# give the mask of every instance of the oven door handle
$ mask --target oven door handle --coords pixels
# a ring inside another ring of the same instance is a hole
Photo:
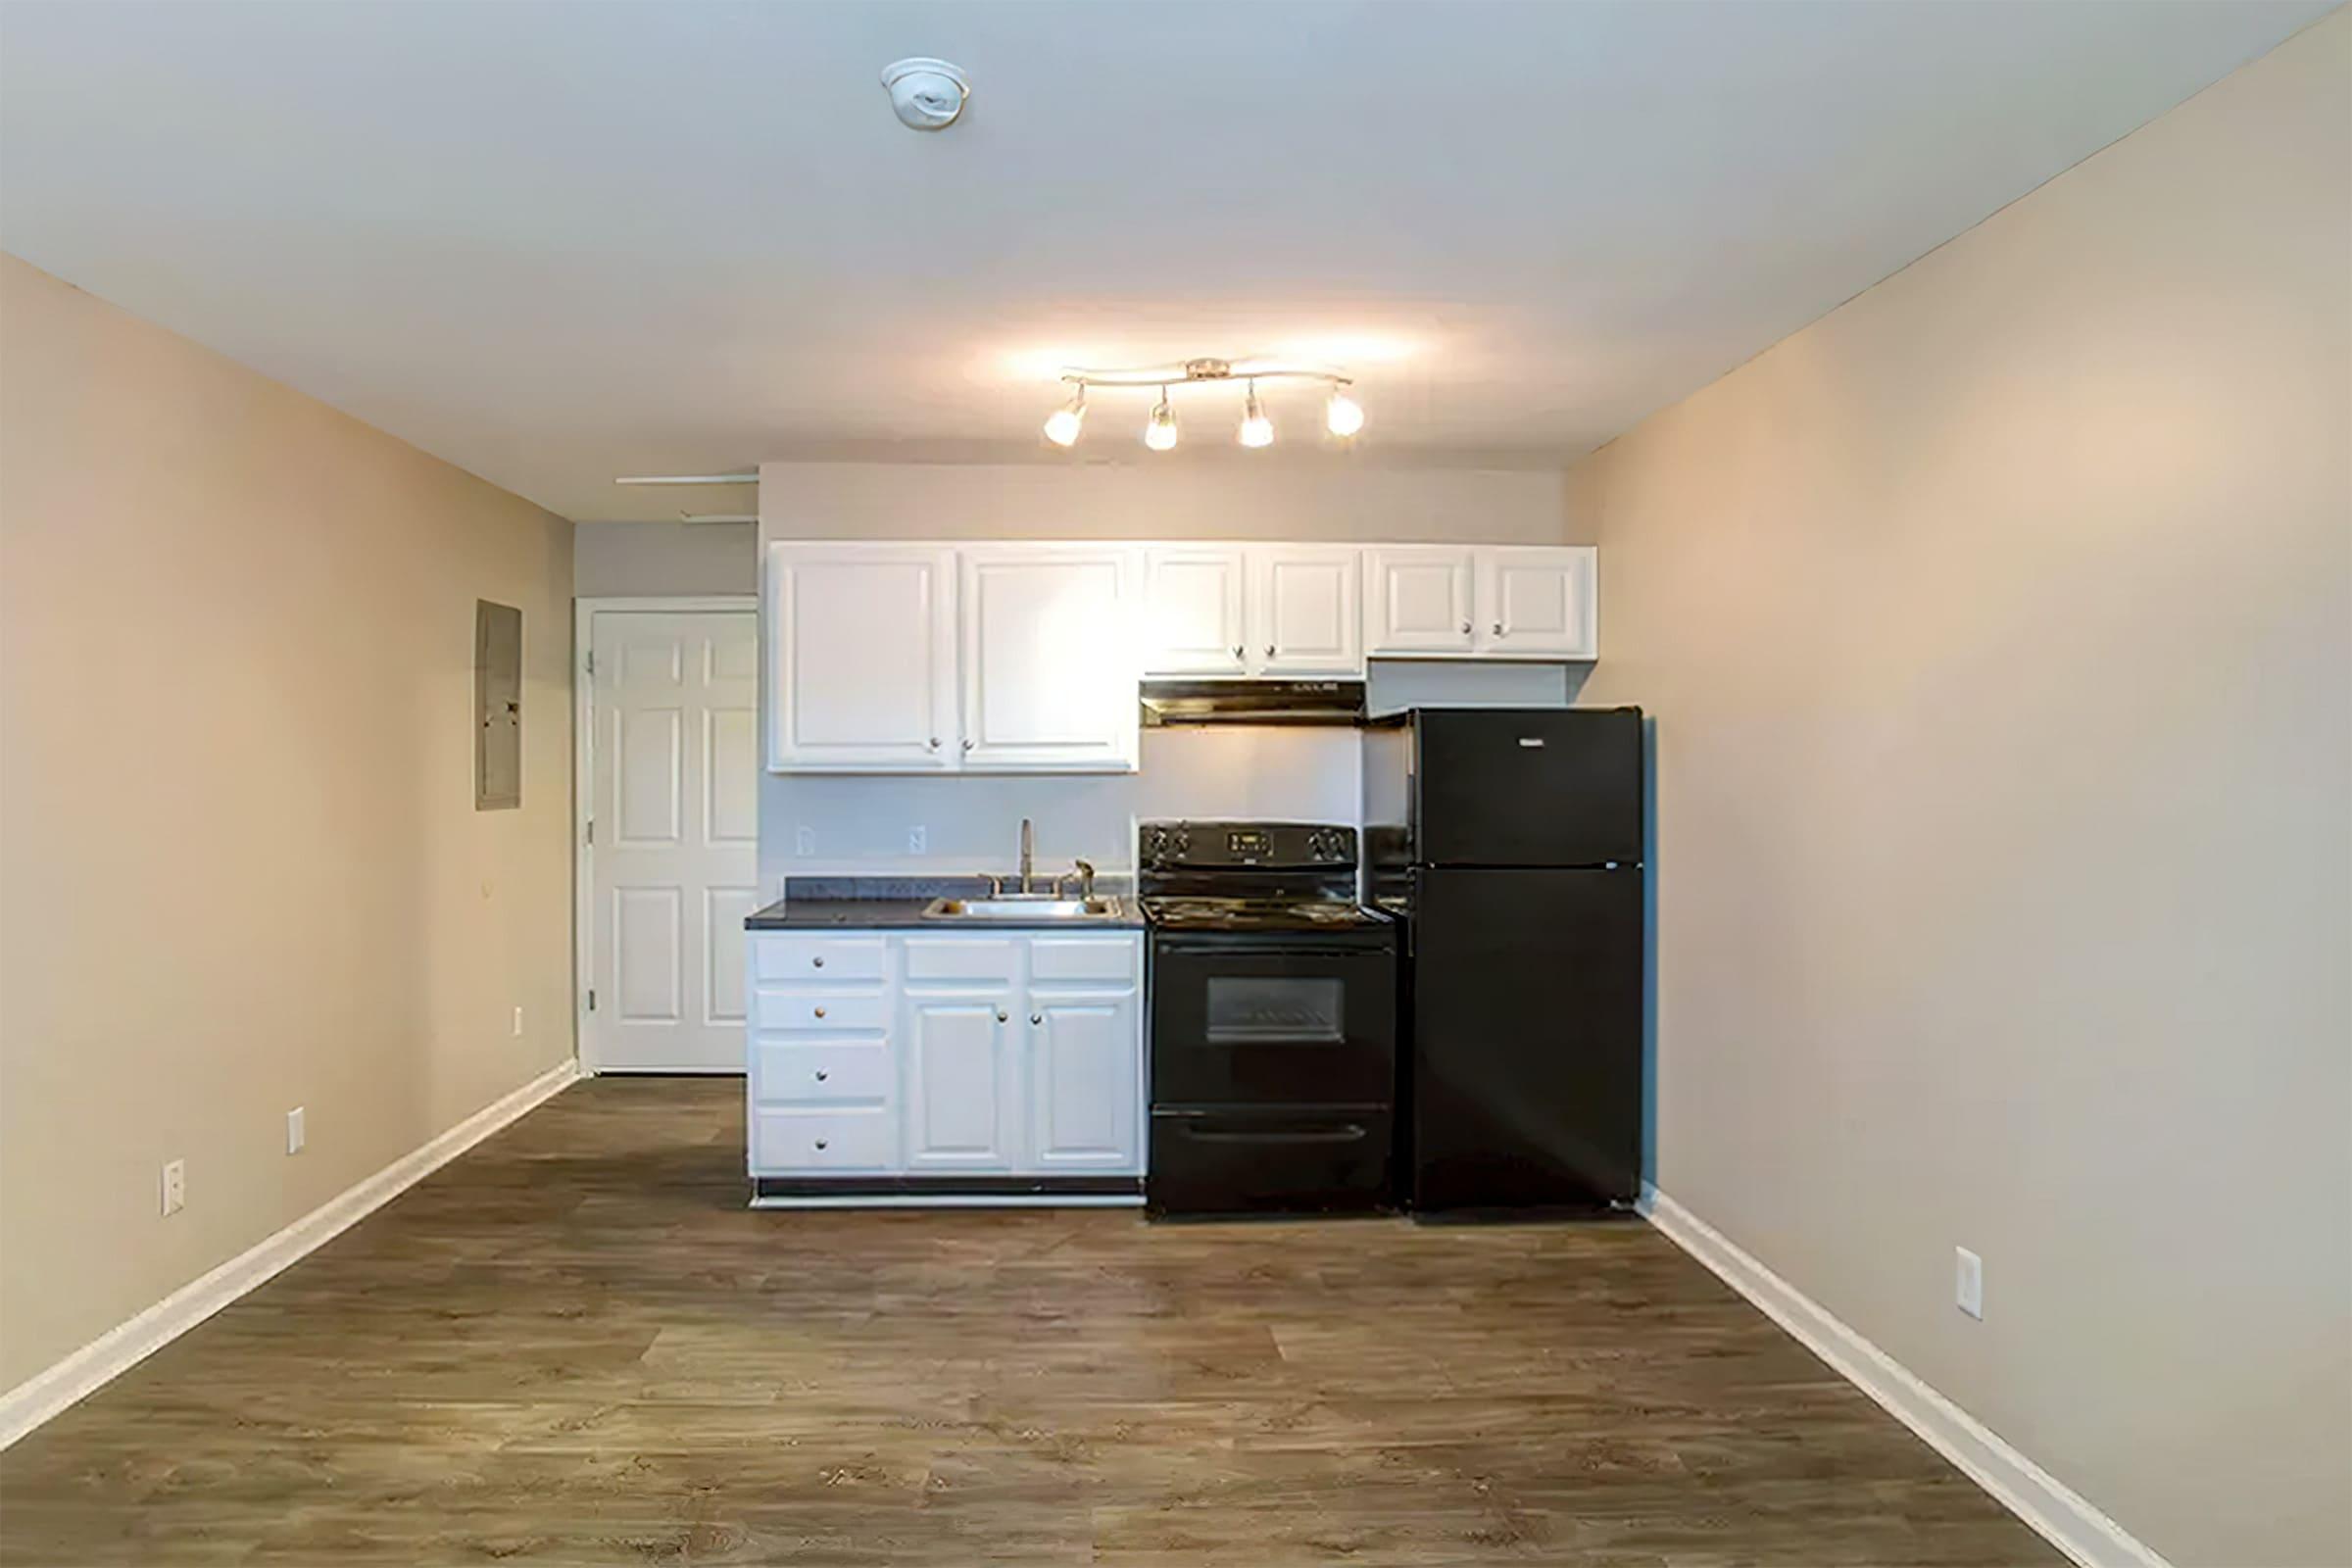
[[[1153,945],[1154,955],[1164,957],[1201,958],[1209,957],[1246,962],[1277,957],[1305,957],[1334,962],[1367,961],[1395,956],[1393,947],[1346,947],[1283,946],[1254,943],[1243,947],[1222,943],[1194,945],[1176,939],[1160,938]]]
[[[1197,1142],[1236,1144],[1271,1143],[1294,1144],[1324,1143],[1348,1143],[1360,1141],[1368,1134],[1362,1124],[1348,1124],[1342,1127],[1323,1129],[1300,1129],[1262,1131],[1223,1131],[1203,1130],[1187,1125],[1180,1128],[1185,1135]]]

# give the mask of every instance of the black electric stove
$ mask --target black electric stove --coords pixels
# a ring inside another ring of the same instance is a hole
[[[1357,834],[1351,826],[1217,821],[1147,823],[1140,832],[1138,891],[1150,933],[1152,1122],[1148,1206],[1158,1216],[1374,1211],[1390,1205],[1396,1083],[1396,928],[1388,917],[1357,903]]]

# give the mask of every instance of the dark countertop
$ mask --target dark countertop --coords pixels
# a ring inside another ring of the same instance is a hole
[[[920,911],[936,897],[981,897],[987,890],[979,878],[788,877],[785,898],[745,917],[746,930],[849,929],[921,929],[930,931],[999,929],[1133,930],[1145,925],[1125,876],[1098,877],[1097,895],[1119,898],[1122,911],[1115,917],[1073,919],[1034,916],[992,917],[984,919],[925,918]]]

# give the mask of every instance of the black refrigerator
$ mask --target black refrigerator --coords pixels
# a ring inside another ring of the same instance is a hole
[[[1430,1217],[1605,1211],[1636,1200],[1642,1166],[1644,821],[1642,715],[1627,709],[1422,709],[1370,723],[1365,730],[1364,812],[1367,896],[1403,921],[1398,1156],[1402,1202]]]

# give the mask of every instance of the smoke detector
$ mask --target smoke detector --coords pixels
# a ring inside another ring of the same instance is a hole
[[[917,130],[934,131],[946,128],[959,117],[969,91],[968,80],[962,70],[950,62],[928,58],[909,58],[893,63],[883,71],[881,79],[891,96],[894,111],[903,123]]]

